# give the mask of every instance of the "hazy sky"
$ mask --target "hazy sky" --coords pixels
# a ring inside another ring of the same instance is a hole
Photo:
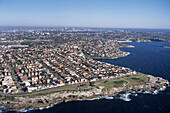
[[[0,26],[30,26],[76,26],[93,27],[97,27],[130,28],[170,28],[170,0],[0,0]]]

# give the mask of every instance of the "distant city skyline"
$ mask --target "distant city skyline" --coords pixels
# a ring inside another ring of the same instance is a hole
[[[80,0],[0,0],[0,26],[52,26],[50,27],[59,26],[85,27],[97,27],[118,28],[155,28],[170,29],[170,0],[84,0],[86,1]]]

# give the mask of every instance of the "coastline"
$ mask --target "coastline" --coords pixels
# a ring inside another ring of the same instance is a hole
[[[131,94],[136,94],[140,93],[147,94],[151,94],[155,95],[160,91],[165,90],[168,86],[169,88],[169,82],[166,80],[160,77],[156,77],[149,75],[147,76],[153,78],[151,79],[156,79],[155,81],[151,81],[147,83],[142,85],[128,86],[116,88],[111,89],[107,91],[102,91],[102,89],[98,89],[98,87],[95,92],[95,90],[84,92],[80,92],[74,93],[76,92],[71,92],[55,93],[43,96],[39,96],[35,98],[22,97],[17,98],[18,102],[16,100],[15,102],[11,101],[5,101],[0,103],[0,106],[7,106],[2,108],[5,110],[13,110],[21,112],[26,112],[30,110],[41,110],[50,108],[57,104],[65,102],[74,101],[81,101],[88,100],[101,99],[105,98],[106,99],[113,99],[112,97],[116,95],[119,95],[119,93],[124,92],[126,93],[122,96],[125,96],[125,101],[126,101],[126,97]],[[130,54],[129,52],[126,52],[126,55],[120,57],[124,57]],[[25,102],[24,104],[22,100],[26,101]],[[122,100],[124,97],[121,97]],[[66,96],[61,96],[64,95]],[[119,58],[118,56],[117,58]],[[115,57],[114,59],[116,59]],[[127,100],[128,102],[128,99]]]
[[[157,89],[156,90],[152,92],[148,91],[143,92],[139,91],[136,91],[126,92],[122,94],[119,93],[112,95],[98,96],[98,97],[83,99],[69,100],[66,102],[77,101],[90,101],[102,99],[109,99],[107,100],[119,99],[125,101],[131,101],[130,97],[129,97],[130,95],[134,96],[138,96],[138,94],[147,94],[156,95],[160,93],[158,92],[161,92],[166,91],[166,90],[169,86],[168,87],[166,86],[161,87],[163,88]],[[62,104],[64,102],[58,102],[54,103],[48,106],[37,108],[31,108],[25,109],[27,108],[20,109],[19,112],[25,112],[36,110],[42,110],[51,108],[58,104]],[[17,112],[18,112],[17,110],[12,110]]]
[[[35,97],[36,98],[21,97],[17,97],[16,96],[15,101],[8,101],[0,102],[0,105],[5,107],[2,108],[5,110],[14,110],[22,112],[23,111],[33,110],[40,109],[38,110],[47,109],[54,106],[55,105],[64,102],[64,103],[70,101],[75,101],[90,100],[106,98],[108,97],[110,99],[109,97],[114,95],[118,95],[123,92],[126,92],[124,93],[125,95],[128,93],[133,93],[137,92],[138,93],[142,93],[146,94],[147,93],[156,95],[159,91],[165,90],[168,86],[169,88],[169,82],[166,80],[160,77],[156,77],[149,75],[146,76],[150,79],[149,80],[146,84],[130,86],[119,87],[117,88],[114,87],[108,90],[103,90],[103,88],[102,87],[96,88],[92,90],[88,91],[82,91],[70,92],[54,93],[48,95]],[[122,97],[121,97],[122,99],[124,98]],[[125,98],[126,100],[126,95]]]

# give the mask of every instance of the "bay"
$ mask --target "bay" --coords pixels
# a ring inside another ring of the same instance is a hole
[[[140,94],[137,96],[130,96],[131,100],[132,101],[125,101],[118,99],[102,99],[90,101],[75,101],[64,103],[58,104],[51,108],[42,110],[38,110],[30,111],[32,113],[169,113],[170,111],[170,89],[168,88],[166,92],[161,92],[157,95],[145,94]],[[141,43],[132,42],[128,43],[125,43],[135,46],[135,48],[121,48],[122,51],[130,52],[130,55],[121,58],[115,59],[95,59],[104,62],[110,63],[114,65],[123,66],[143,73],[150,74],[156,76],[162,77],[169,80],[170,82],[170,42],[149,42]]]

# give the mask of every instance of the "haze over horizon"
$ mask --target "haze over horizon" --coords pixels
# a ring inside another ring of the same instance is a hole
[[[168,0],[110,0],[88,0],[84,1],[80,0],[0,0],[0,26],[63,26],[86,27],[97,27],[120,28],[155,28],[170,29],[170,1]]]

